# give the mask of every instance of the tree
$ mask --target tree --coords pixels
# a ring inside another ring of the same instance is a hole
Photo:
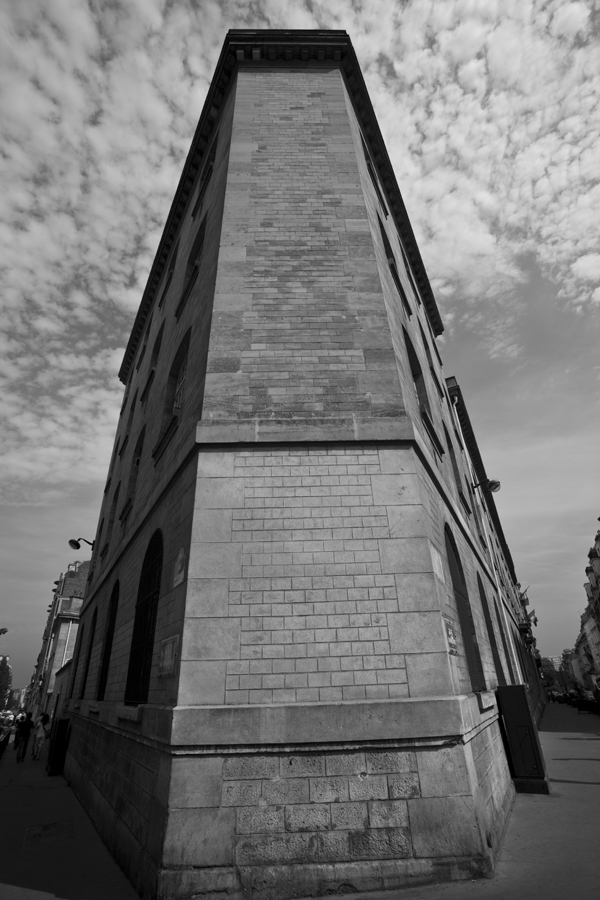
[[[5,709],[12,684],[12,670],[9,661],[9,657],[4,656],[0,658],[0,709]]]
[[[542,657],[541,662],[541,671],[547,687],[553,690],[557,685],[557,673],[553,662],[550,658]]]

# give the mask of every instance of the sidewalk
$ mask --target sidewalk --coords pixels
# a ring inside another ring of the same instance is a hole
[[[338,900],[562,900],[573,895],[579,900],[596,900],[600,895],[600,718],[563,705],[549,704],[544,715],[540,735],[550,781],[550,796],[518,794],[494,877],[490,879],[374,893],[338,896]],[[18,766],[11,743],[0,762],[0,900],[139,900],[135,891],[111,857],[62,776],[46,777],[44,763],[27,760]]]
[[[0,761],[0,900],[94,900],[138,900],[138,895],[106,849],[86,814],[62,776],[48,777],[45,772],[45,755],[38,761],[31,761],[31,741],[25,762],[17,765],[12,740]]]

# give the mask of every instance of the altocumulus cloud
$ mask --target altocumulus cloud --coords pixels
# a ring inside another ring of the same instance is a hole
[[[532,256],[543,275],[560,287],[560,302],[582,312],[600,301],[598,244],[600,91],[597,8],[593,2],[534,2],[530,0],[416,0],[395,4],[387,0],[253,0],[223,3],[150,0],[105,3],[80,0],[25,0],[0,8],[3,146],[0,162],[0,238],[3,250],[0,363],[4,498],[14,502],[50,502],[59,483],[101,480],[106,469],[120,398],[115,374],[225,32],[229,27],[346,28],[355,44],[400,184],[449,330],[464,321],[491,356],[508,359],[520,357],[519,322],[523,311],[524,255]]]

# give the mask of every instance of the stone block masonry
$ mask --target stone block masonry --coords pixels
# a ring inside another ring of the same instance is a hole
[[[483,874],[489,868],[481,830],[474,826],[473,801],[468,777],[460,777],[467,769],[468,748],[457,747],[420,752],[384,749],[295,753],[250,754],[177,760],[177,794],[172,796],[159,898],[191,884],[199,896],[216,897],[218,883],[230,898],[250,896],[264,900],[278,900],[311,894],[381,889],[430,879],[436,872],[443,873],[451,857],[457,874]],[[441,765],[448,775],[454,769],[458,776],[450,797],[441,780],[436,791],[430,775]],[[190,808],[189,799],[200,788],[206,806],[201,810]],[[210,798],[201,786],[207,778],[211,785]],[[201,829],[202,838],[189,839],[194,829]],[[423,797],[422,778],[430,796]]]
[[[189,589],[196,599],[187,612],[182,652],[188,678],[193,678],[193,661],[212,661],[213,677],[198,687],[197,701],[233,704],[296,703],[399,698],[413,695],[407,673],[407,656],[430,654],[432,669],[443,656],[448,688],[451,684],[429,545],[430,527],[412,451],[398,448],[395,455],[406,474],[395,474],[393,488],[384,472],[378,446],[266,446],[255,450],[205,451],[200,454],[189,572]],[[429,600],[417,611],[406,608],[407,578],[429,579]],[[393,524],[402,509],[414,512],[416,525],[410,536],[394,537]],[[417,694],[428,689],[420,683]]]

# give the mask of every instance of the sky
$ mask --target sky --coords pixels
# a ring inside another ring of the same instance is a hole
[[[503,482],[495,498],[519,578],[540,621],[535,633],[542,655],[555,655],[574,644],[585,603],[584,570],[598,524],[598,413],[600,278],[600,1],[547,0],[186,0],[8,0],[0,6],[0,558],[2,580],[0,653],[11,656],[15,687],[28,684],[40,646],[54,581],[76,557],[67,539],[94,536],[123,390],[116,373],[223,40],[229,28],[345,28],[353,42],[446,328],[439,345],[447,373],[460,383],[489,476]]]

